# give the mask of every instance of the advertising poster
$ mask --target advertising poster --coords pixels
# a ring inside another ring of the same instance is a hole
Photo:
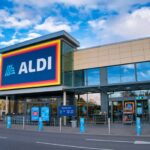
[[[41,115],[42,121],[49,121],[50,119],[50,108],[48,106],[45,106],[41,107]]]
[[[39,107],[32,107],[31,110],[31,121],[38,121],[39,119]]]

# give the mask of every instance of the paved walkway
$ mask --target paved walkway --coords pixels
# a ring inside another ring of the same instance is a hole
[[[111,130],[110,134],[113,135],[130,136],[136,136],[136,127],[135,125],[131,125],[115,124],[111,124]],[[109,134],[108,130],[108,126],[106,125],[101,124],[97,125],[86,125],[85,128],[85,134],[96,135],[107,135]],[[79,129],[80,128],[63,127],[62,126],[62,131],[63,133],[80,134]],[[44,126],[43,132],[49,132],[58,133],[60,132],[60,128],[59,127],[49,126]],[[142,127],[142,136],[149,136],[150,138],[150,124],[143,124]],[[27,130],[38,131],[38,127],[34,125],[25,125],[24,130]],[[21,125],[12,125],[12,128],[15,129],[23,129],[23,126]],[[0,128],[6,128],[4,124],[0,123]]]

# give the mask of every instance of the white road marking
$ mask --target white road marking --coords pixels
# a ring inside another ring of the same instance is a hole
[[[0,136],[0,139],[7,139],[9,137],[6,137]]]
[[[111,140],[97,139],[86,139],[86,141],[90,141],[103,142],[110,142],[123,143],[129,143],[133,144],[135,142],[129,141],[125,141],[115,140]]]
[[[64,147],[68,147],[72,148],[81,149],[94,150],[113,150],[111,149],[99,148],[87,147],[81,146],[67,145],[62,144],[50,143],[37,141],[36,143],[38,144],[42,144],[55,146]]]
[[[150,144],[150,141],[134,141],[134,144]]]

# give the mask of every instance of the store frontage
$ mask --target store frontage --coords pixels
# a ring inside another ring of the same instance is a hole
[[[131,51],[135,45],[138,45],[140,49],[144,49],[143,44],[139,45],[138,43],[144,42],[145,43],[149,43],[149,39],[145,39],[143,40],[119,43],[78,50],[79,42],[70,35],[64,31],[54,33],[25,42],[1,49],[0,62],[0,119],[2,120],[5,115],[18,116],[25,116],[32,122],[32,111],[36,121],[43,115],[41,112],[48,114],[48,123],[57,124],[59,116],[58,111],[59,106],[74,106],[76,110],[76,115],[67,117],[63,117],[63,124],[66,125],[73,119],[79,121],[81,117],[84,117],[87,124],[106,124],[110,116],[112,122],[117,123],[131,124],[135,122],[137,114],[141,114],[142,122],[150,122],[150,74],[149,76],[150,68],[150,61],[146,60],[141,60],[133,61],[129,53],[126,54],[130,59],[125,59],[123,62],[120,51],[122,50],[125,54],[127,49],[123,48],[125,43]],[[113,56],[113,60],[109,61],[114,50],[118,54],[117,57]],[[105,58],[104,62],[102,58]]]
[[[140,107],[142,111],[141,114],[141,119],[143,123],[148,123],[150,119],[149,120],[150,116],[149,114],[150,110],[150,102],[149,95],[146,96],[147,92],[145,89],[145,91],[143,90],[144,91],[124,92],[117,92],[112,95],[109,100],[109,104],[111,117],[112,122],[118,123],[131,124],[135,123],[137,114],[138,114],[138,108]],[[120,93],[133,94],[134,92],[137,93],[139,93],[139,95],[138,96],[134,95],[130,96],[129,95],[125,97],[121,97]],[[144,94],[140,94],[142,92]]]

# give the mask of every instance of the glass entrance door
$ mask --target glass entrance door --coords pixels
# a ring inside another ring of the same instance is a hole
[[[121,101],[113,101],[112,104],[112,114],[113,122],[122,122],[123,110],[123,102]]]

